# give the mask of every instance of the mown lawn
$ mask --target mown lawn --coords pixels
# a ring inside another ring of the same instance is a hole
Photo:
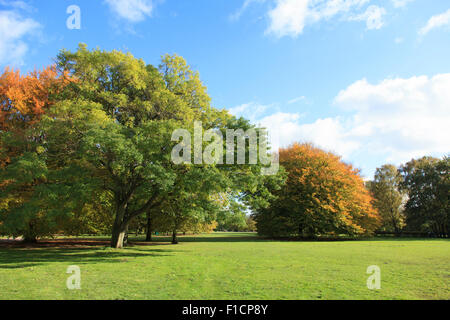
[[[450,299],[450,240],[412,239],[379,239],[359,241],[327,242],[287,242],[262,240],[250,233],[217,234],[181,238],[180,245],[170,245],[167,238],[158,238],[155,244],[138,244],[122,250],[111,249],[106,247],[68,248],[0,248],[0,299]],[[81,269],[81,290],[70,290],[66,289],[67,269],[68,265],[78,265]],[[367,277],[366,270],[369,265],[378,265],[381,269],[381,290],[369,290],[366,285]]]

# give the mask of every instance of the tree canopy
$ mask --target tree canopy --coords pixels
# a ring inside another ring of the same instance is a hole
[[[40,133],[39,139],[32,139],[33,147],[25,152],[18,152],[18,156],[1,170],[4,177],[12,179],[8,186],[21,185],[25,183],[36,185],[25,200],[15,206],[14,210],[26,211],[30,216],[44,211],[46,216],[62,217],[80,220],[83,213],[92,212],[93,207],[100,207],[99,215],[112,215],[111,246],[122,248],[129,224],[137,217],[145,214],[164,204],[166,213],[175,215],[181,220],[193,215],[204,215],[204,221],[214,206],[213,193],[228,192],[246,202],[263,205],[269,195],[265,184],[276,183],[279,179],[261,176],[262,164],[248,165],[231,165],[221,161],[206,164],[174,163],[171,158],[175,143],[172,134],[177,129],[184,128],[193,132],[195,127],[194,122],[201,123],[200,134],[211,129],[224,132],[229,129],[246,129],[254,128],[246,119],[236,119],[226,111],[213,108],[205,87],[200,80],[198,72],[192,71],[182,57],[165,55],[157,68],[127,53],[116,51],[88,50],[86,45],[80,45],[75,52],[62,50],[56,60],[56,67],[51,69],[55,79],[70,79],[59,90],[47,89],[47,96],[53,98],[41,115],[42,106],[32,110],[39,110],[39,120],[33,128]],[[10,217],[24,220],[7,207],[3,210]],[[2,141],[8,141],[8,137],[2,134]],[[97,196],[102,199],[99,205]]]
[[[450,177],[449,173],[450,165],[450,158],[446,157],[439,159],[431,157],[424,157],[416,160],[414,159],[399,168],[403,178],[402,188],[407,192],[408,198],[405,207],[408,229],[431,232],[439,236],[448,236],[449,232],[450,210],[449,202],[450,186]]]
[[[384,231],[393,231],[398,234],[405,225],[405,219],[403,209],[403,204],[405,196],[401,186],[402,186],[403,179],[400,173],[394,165],[384,165],[380,168],[377,168],[375,173],[374,180],[369,182],[368,186],[374,197],[374,204],[380,214],[382,221],[381,229]]]
[[[259,233],[268,236],[295,236],[308,237],[326,234],[347,234],[354,235],[369,234],[376,230],[380,219],[377,212],[372,206],[372,199],[369,193],[364,187],[364,183],[357,170],[350,165],[341,161],[339,157],[331,153],[319,149],[309,144],[301,144],[295,143],[289,147],[280,151],[280,163],[289,174],[286,183],[280,190],[275,192],[276,200],[272,201],[269,207],[257,210],[255,216]]]

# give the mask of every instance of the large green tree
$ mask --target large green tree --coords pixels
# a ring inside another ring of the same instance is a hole
[[[173,163],[171,156],[176,142],[171,135],[177,129],[184,128],[194,133],[194,121],[201,121],[201,131],[212,129],[225,133],[227,128],[246,130],[253,127],[246,120],[234,118],[225,111],[211,107],[209,96],[197,73],[192,70],[180,56],[164,56],[158,69],[130,55],[117,51],[88,50],[85,45],[81,45],[76,52],[62,50],[57,59],[57,66],[61,74],[66,74],[75,79],[58,97],[58,101],[42,122],[42,129],[46,134],[42,144],[46,168],[49,172],[45,188],[53,210],[71,213],[92,204],[92,194],[102,194],[106,208],[111,208],[113,219],[111,247],[122,248],[131,221],[160,207],[163,202],[168,202],[178,215],[189,215],[193,212],[206,212],[209,194],[230,190],[251,202],[263,204],[269,193],[264,190],[265,178],[261,176],[261,165],[227,165],[222,161],[206,164]],[[201,210],[190,210],[190,205],[183,205],[184,201],[191,203],[193,199],[202,199]]]
[[[171,139],[171,135],[174,130],[190,123],[195,119],[214,119],[223,114],[211,108],[205,88],[200,81],[197,73],[192,72],[181,57],[165,56],[159,70],[128,54],[116,51],[108,52],[97,50],[90,51],[82,44],[76,52],[63,51],[58,55],[57,64],[60,71],[69,74],[78,80],[69,86],[61,96],[61,103],[54,108],[55,116],[47,120],[49,126],[48,153],[59,157],[69,145],[71,157],[63,158],[59,171],[69,173],[68,178],[56,184],[69,184],[68,192],[73,197],[76,193],[80,203],[87,202],[86,196],[101,187],[109,192],[114,216],[111,245],[119,248],[123,246],[123,241],[131,220],[158,205],[162,194],[167,193],[176,178],[176,172],[171,170],[170,150],[175,146]]]

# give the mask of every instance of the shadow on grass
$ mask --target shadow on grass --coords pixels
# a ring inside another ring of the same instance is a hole
[[[18,269],[22,268],[61,262],[67,263],[69,265],[97,264],[106,263],[127,263],[129,259],[143,257],[156,257],[169,256],[176,250],[160,249],[144,249],[134,248],[118,250],[106,248],[79,248],[75,249],[61,248],[9,248],[5,249],[0,249],[0,269]]]
[[[450,238],[433,238],[429,237],[425,238],[421,237],[384,237],[378,236],[380,237],[374,237],[361,239],[361,241],[390,241],[394,242],[401,241],[409,241],[407,242],[414,241],[431,241],[429,242],[438,241],[450,241]]]
[[[178,236],[179,243],[208,242],[212,243],[216,242],[221,243],[226,242],[230,243],[237,242],[332,242],[377,241],[390,241],[394,242],[403,241],[444,241],[450,239],[434,238],[401,237],[359,237],[361,238],[353,237],[323,237],[305,238],[291,237],[275,238],[261,237],[255,234],[243,235],[208,235],[198,236],[194,235],[182,236]],[[166,236],[153,236],[152,242],[147,242],[141,237],[134,237],[130,239],[133,245],[140,246],[156,244],[170,243],[172,237]]]
[[[202,236],[178,236],[179,243],[205,242],[226,242],[230,243],[235,242],[260,242],[269,241],[271,240],[255,236],[216,236],[212,237]],[[132,239],[132,244],[141,245],[163,243],[171,242],[173,238],[169,237],[160,236],[158,237],[153,237],[152,242],[145,242],[145,240],[137,238],[138,239]]]

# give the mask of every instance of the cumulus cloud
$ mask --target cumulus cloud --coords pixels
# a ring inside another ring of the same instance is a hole
[[[128,22],[135,23],[140,22],[146,19],[146,17],[150,17],[154,8],[153,1],[151,0],[105,0],[105,2],[110,8],[119,18],[127,20]]]
[[[229,109],[230,113],[238,117],[242,116],[243,117],[252,121],[255,121],[261,117],[265,112],[271,108],[273,108],[273,105],[264,105],[254,102],[250,102],[248,103],[242,104],[233,108]]]
[[[432,30],[438,28],[448,26],[450,25],[450,9],[445,12],[444,13],[433,16],[430,18],[425,26],[419,30],[419,35],[423,36],[425,35]]]
[[[342,111],[339,117],[322,118],[310,123],[301,123],[301,114],[277,112],[271,115],[264,116],[255,122],[268,128],[276,138],[274,146],[286,146],[295,141],[306,142],[312,142],[323,148],[341,154],[347,162],[364,153],[365,157],[382,157],[384,161],[398,164],[410,160],[411,158],[434,154],[445,154],[450,152],[450,113],[449,109],[450,101],[450,74],[439,74],[432,77],[421,76],[404,79],[400,78],[392,79],[387,79],[377,84],[371,84],[365,79],[357,81],[338,93],[334,100],[334,107]]]
[[[415,1],[413,0],[392,0],[393,6],[396,8],[404,7],[409,3]]]
[[[339,16],[344,20],[363,20],[367,21],[368,29],[379,29],[383,24],[380,19],[385,13],[385,9],[374,6],[367,8],[365,12],[361,11],[370,0],[277,0],[274,8],[268,12],[270,23],[266,33],[274,35],[278,37],[288,36],[295,37],[302,33],[306,26]]]
[[[279,37],[282,37],[287,35],[296,36],[301,33],[302,33],[309,15],[308,4],[309,0],[300,0],[296,1],[292,0],[278,0],[276,7],[269,12],[270,24],[269,28],[267,29],[267,33],[274,34]]]
[[[370,153],[387,154],[387,160],[394,161],[404,161],[410,158],[427,154],[448,152],[450,147],[450,114],[449,110],[450,98],[450,74],[440,74],[430,78],[426,76],[414,77],[407,79],[387,79],[376,85],[370,84],[364,79],[356,82],[338,94],[334,102],[340,108],[355,112],[346,128],[350,140],[357,141]]]
[[[303,115],[296,113],[285,113],[279,112],[263,118],[257,122],[260,126],[267,128],[270,135],[272,147],[275,151],[280,147],[285,147],[294,142],[311,142],[327,150],[333,151],[341,155],[348,155],[359,147],[358,143],[347,139],[348,134],[342,124],[340,118],[329,118],[319,119],[312,123],[306,124],[301,124],[300,121]]]
[[[251,4],[256,3],[263,3],[267,1],[265,0],[245,0],[241,8],[240,7],[237,11],[230,15],[230,20],[234,21],[239,19],[242,15],[249,7]]]
[[[380,29],[384,24],[383,17],[386,13],[386,10],[384,8],[376,6],[377,5],[372,5],[367,8],[365,12],[356,16],[350,18],[350,20],[359,21],[366,21],[367,29],[371,30],[374,29]]]
[[[22,65],[24,57],[28,51],[29,48],[26,39],[32,36],[36,36],[41,28],[41,25],[33,19],[23,17],[16,9],[24,9],[25,4],[20,1],[16,1],[8,4],[14,8],[13,10],[0,10],[0,64]]]
[[[15,9],[19,9],[27,11],[32,11],[33,8],[27,3],[23,1],[17,0],[18,1],[4,0],[0,0],[0,5],[6,6]]]

